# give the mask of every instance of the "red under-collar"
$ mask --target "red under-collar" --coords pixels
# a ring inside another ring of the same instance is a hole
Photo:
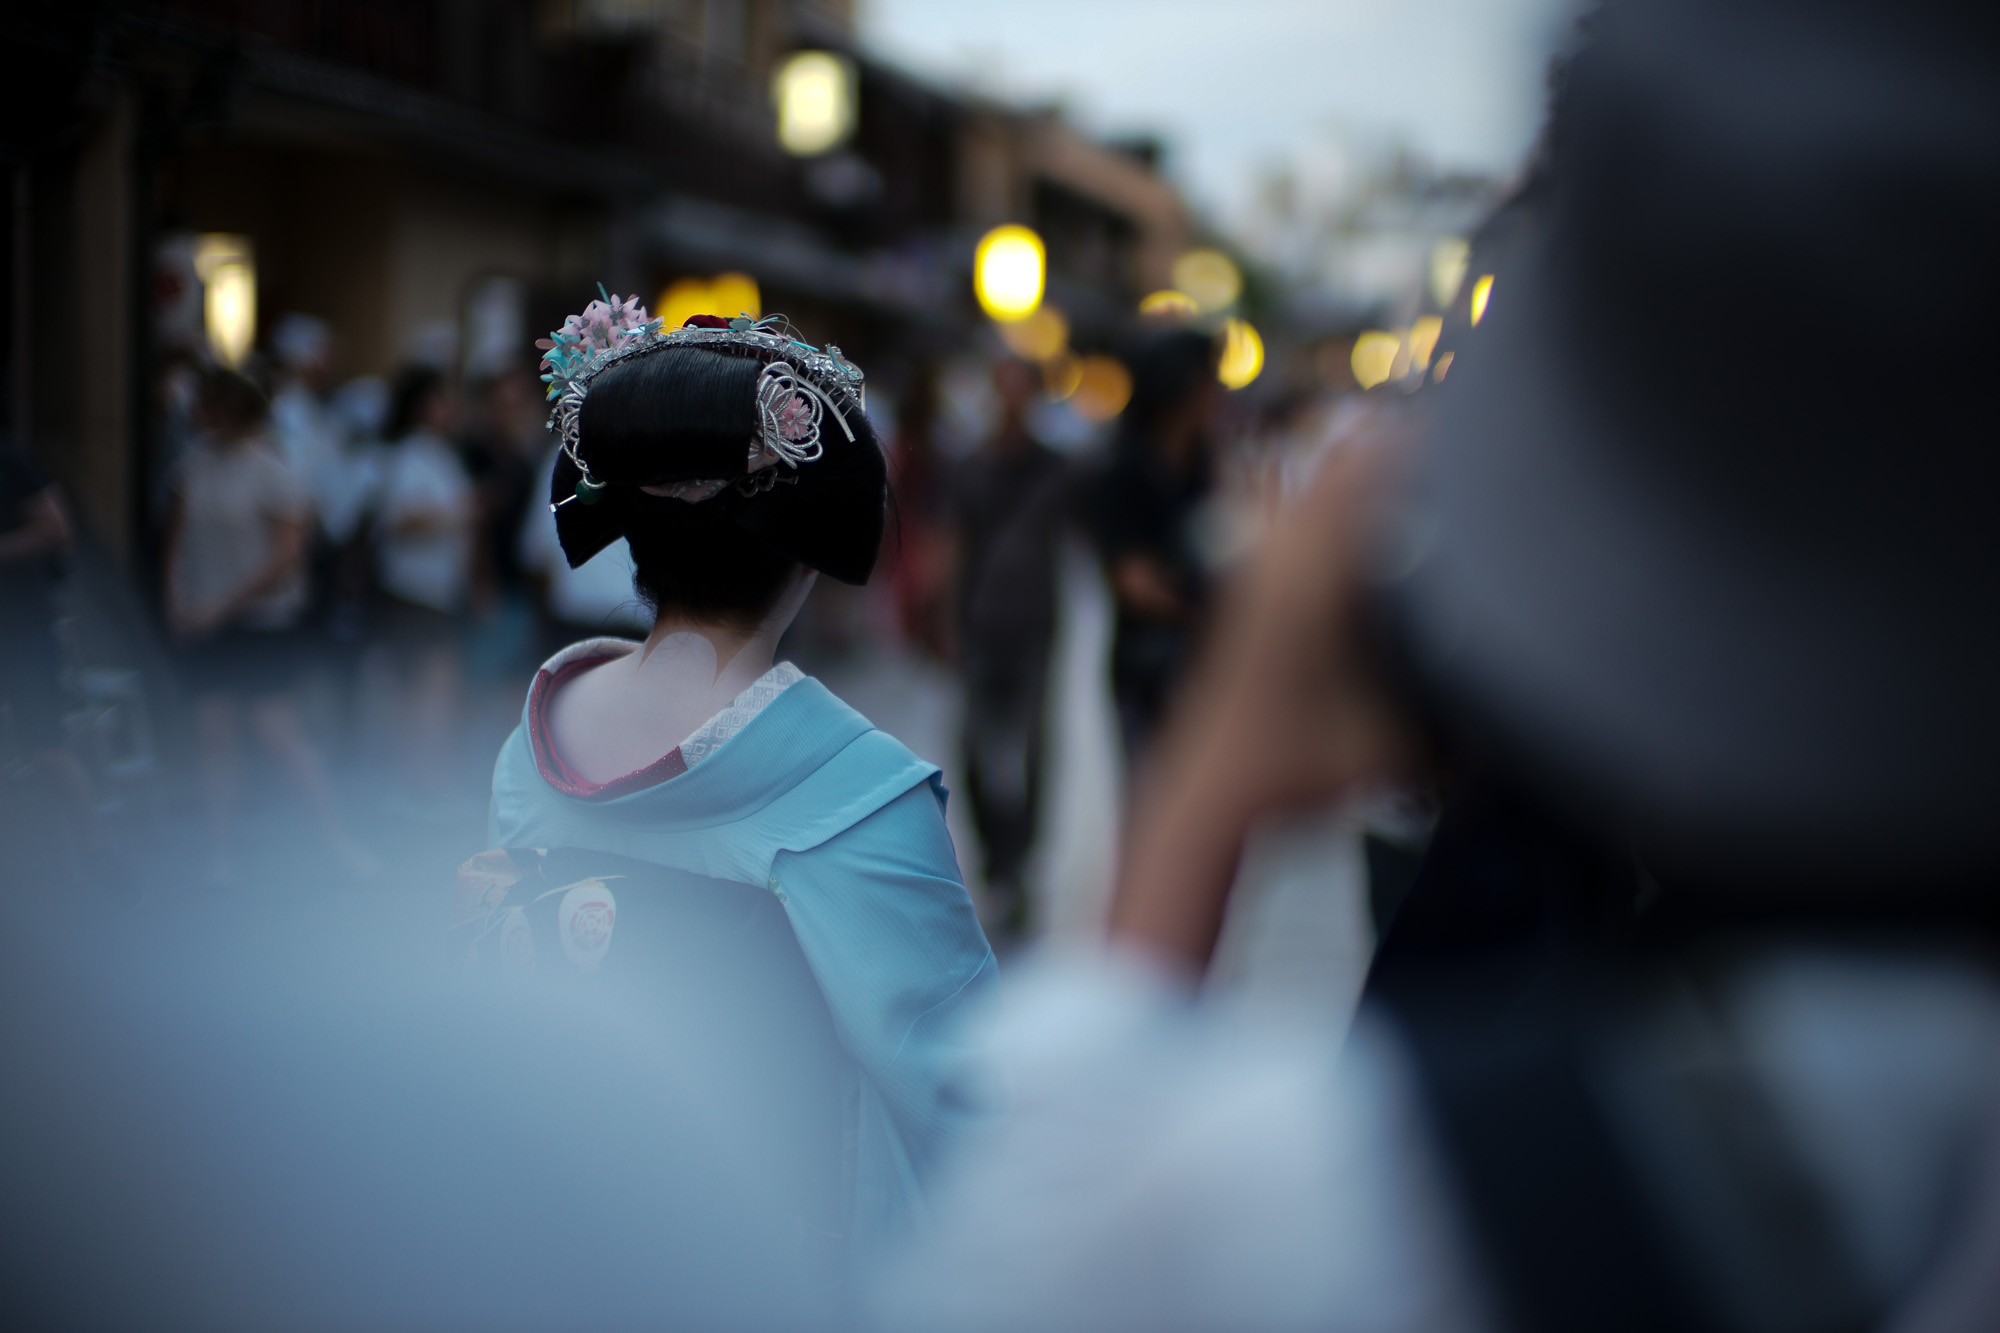
[[[548,722],[549,703],[558,688],[586,670],[613,659],[614,654],[569,660],[552,671],[545,667],[537,672],[527,704],[527,729],[537,768],[544,781],[563,794],[585,800],[607,800],[662,783],[688,770],[678,746],[658,760],[641,769],[599,784],[582,777],[556,753]]]

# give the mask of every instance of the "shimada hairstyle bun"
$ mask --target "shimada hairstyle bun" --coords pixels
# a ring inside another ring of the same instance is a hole
[[[684,329],[662,334],[636,305],[595,303],[549,343],[554,427],[565,445],[550,483],[560,542],[572,568],[623,536],[632,545],[639,591],[656,605],[712,616],[760,616],[775,601],[795,561],[856,586],[870,577],[882,537],[887,499],[886,460],[860,401],[861,374],[833,348],[820,351],[794,339],[780,323],[698,317]]]

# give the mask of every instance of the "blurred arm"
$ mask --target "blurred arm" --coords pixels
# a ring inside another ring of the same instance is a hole
[[[231,609],[235,610],[270,593],[291,577],[305,559],[308,539],[308,525],[303,519],[288,518],[270,520],[270,553],[265,568],[231,598]]]
[[[309,526],[302,518],[270,519],[271,546],[265,567],[226,598],[211,606],[200,608],[178,608],[177,620],[183,633],[201,635],[225,625],[248,606],[277,588],[292,575],[305,558]],[[174,601],[170,592],[170,608]]]
[[[1354,629],[1361,555],[1380,489],[1382,450],[1354,447],[1330,455],[1304,497],[1274,524],[1262,548],[1219,600],[1220,619],[1168,725],[1157,763],[1136,798],[1110,921],[1111,936],[1199,974],[1215,946],[1242,845],[1251,828],[1268,817],[1330,801],[1402,765],[1410,748],[1398,721],[1369,678]]]

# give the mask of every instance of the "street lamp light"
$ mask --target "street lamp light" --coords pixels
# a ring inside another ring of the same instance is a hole
[[[1042,298],[1046,264],[1045,248],[1040,237],[1029,228],[1010,223],[990,230],[979,242],[974,255],[974,281],[976,297],[989,317],[1002,322],[1022,320],[1034,313]]]

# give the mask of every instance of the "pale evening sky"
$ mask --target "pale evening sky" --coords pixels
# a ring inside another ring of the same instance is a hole
[[[1402,141],[1440,165],[1510,174],[1532,140],[1542,110],[1544,69],[1574,10],[1570,0],[860,0],[860,33],[871,48],[924,76],[1025,101],[1061,100],[1083,126],[1102,133],[1154,132],[1169,142],[1171,167],[1198,206],[1217,222],[1227,222],[1262,169],[1295,158],[1309,142],[1334,130],[1377,142]]]

